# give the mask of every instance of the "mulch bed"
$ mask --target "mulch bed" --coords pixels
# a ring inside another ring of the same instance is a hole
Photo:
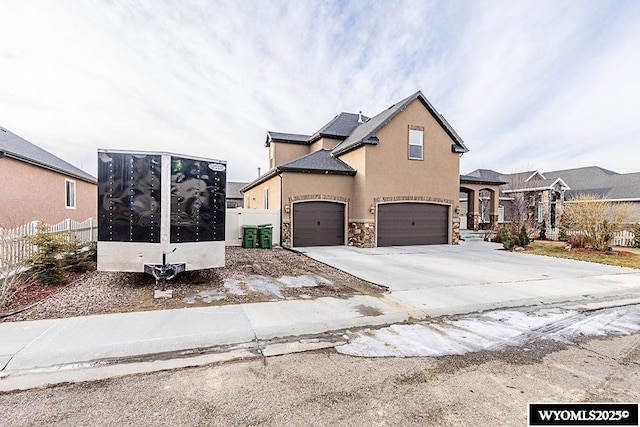
[[[53,285],[32,285],[18,292],[6,307],[0,309],[0,315],[13,312],[32,305],[37,305],[14,315],[0,319],[0,322],[47,319],[87,315],[170,309],[270,301],[285,299],[332,297],[348,297],[355,294],[380,294],[383,290],[374,285],[297,253],[282,249],[245,249],[238,247],[226,247],[226,267],[182,273],[168,283],[167,288],[173,291],[173,299],[154,299],[153,294],[156,287],[154,277],[143,273],[107,272],[93,271],[71,277],[69,284]],[[250,277],[263,277],[267,279],[304,275],[316,275],[328,280],[330,284],[305,287],[281,288],[282,299],[269,294],[246,290],[243,295],[236,295],[224,286],[225,280],[243,281]],[[186,298],[202,293],[213,292],[222,295],[222,299],[208,302],[198,298],[195,302],[186,302]]]

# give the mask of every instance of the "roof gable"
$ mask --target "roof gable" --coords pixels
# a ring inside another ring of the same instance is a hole
[[[277,168],[283,171],[318,172],[323,173],[334,173],[355,174],[356,170],[341,160],[335,157],[331,154],[331,150],[325,149],[319,150],[286,163]]]
[[[286,143],[301,144],[305,145],[309,144],[310,135],[297,134],[287,133],[268,131],[267,136],[265,143],[265,147],[269,147],[271,142],[279,142]]]
[[[4,128],[0,126],[0,152],[9,157],[66,175],[90,182],[95,183],[97,179],[89,174],[65,161],[43,149]]]
[[[468,151],[462,140],[449,124],[443,116],[437,112],[420,90],[388,108],[359,126],[343,141],[332,150],[332,154],[339,155],[365,144],[375,145],[379,142],[376,136],[377,131],[387,124],[401,112],[412,102],[417,99],[421,102],[439,124],[452,139],[454,142],[452,149],[454,152],[463,153]]]

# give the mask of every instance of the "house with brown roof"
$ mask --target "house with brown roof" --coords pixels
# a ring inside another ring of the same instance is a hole
[[[78,221],[96,217],[96,209],[97,185],[94,177],[78,168],[4,128],[0,126],[0,228],[12,228],[36,220],[51,224],[60,222],[68,218]]]
[[[269,154],[270,170],[243,188],[245,208],[273,209],[281,211],[282,245],[288,247],[331,245],[350,245],[362,247],[427,244],[457,244],[459,218],[457,213],[458,197],[460,187],[459,158],[468,150],[461,138],[419,90],[372,117],[351,113],[340,113],[313,134],[306,135],[268,131],[265,143]]]

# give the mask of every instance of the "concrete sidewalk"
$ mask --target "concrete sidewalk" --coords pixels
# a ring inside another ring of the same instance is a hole
[[[479,243],[462,246],[453,246],[356,249],[347,247],[311,248],[304,251],[314,258],[369,281],[389,287],[391,292],[379,297],[359,295],[348,298],[320,298],[312,300],[287,300],[274,302],[101,315],[49,320],[0,323],[0,391],[28,388],[67,381],[82,381],[244,358],[267,356],[334,346],[343,339],[341,331],[350,328],[387,325],[445,315],[476,312],[502,308],[575,301],[579,303],[616,300],[637,301],[640,296],[640,271],[574,261],[497,251],[495,244]]]
[[[420,313],[391,299],[359,295],[346,299],[326,297],[313,300],[296,300],[196,308],[100,315],[48,320],[0,323],[0,391],[47,383],[30,380],[21,383],[20,376],[58,372],[55,382],[70,380],[62,372],[72,369],[126,362],[130,360],[143,360],[152,356],[157,359],[179,357],[181,352],[191,352],[195,349],[206,353],[208,349],[251,348],[254,355],[264,354],[260,343],[278,338],[309,336],[356,327],[382,325],[404,322],[410,318],[424,317],[424,313]]]

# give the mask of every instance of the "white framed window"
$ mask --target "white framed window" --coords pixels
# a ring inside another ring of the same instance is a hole
[[[504,216],[505,212],[505,210],[504,206],[499,206],[498,211],[498,222],[501,223],[505,222]]]
[[[274,154],[275,147],[273,143],[270,144],[269,153],[269,161],[270,169],[275,167]]]
[[[423,130],[418,128],[414,126],[409,129],[408,148],[408,158],[411,160],[423,160]]]
[[[268,188],[264,188],[263,192],[264,198],[264,209],[269,209],[269,188],[267,187]]]
[[[76,188],[75,181],[67,179],[65,179],[65,207],[68,209],[76,209]]]
[[[543,205],[540,201],[537,205],[537,220],[538,222],[542,222],[543,220]]]

